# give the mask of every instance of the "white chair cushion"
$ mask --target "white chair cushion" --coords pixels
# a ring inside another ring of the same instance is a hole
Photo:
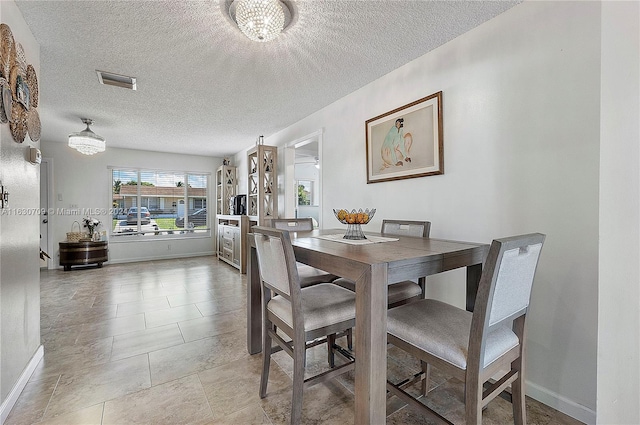
[[[393,308],[388,311],[388,333],[461,369],[466,369],[472,313],[436,300],[426,299]],[[506,326],[499,326],[488,335],[485,349],[484,368],[520,343],[518,338],[512,330]]]
[[[319,269],[310,266],[302,263],[297,262],[296,264],[298,272],[301,287],[304,288],[308,286],[315,285],[321,283],[327,283],[334,280],[338,277]]]
[[[388,286],[388,304],[391,304],[400,301],[406,300],[410,298],[420,296],[422,293],[422,289],[416,282],[410,281],[403,281],[401,282],[395,283]],[[340,278],[332,282],[333,283],[349,290],[355,292],[355,283],[352,281],[344,278]]]
[[[330,283],[324,283],[301,289],[302,299],[302,314],[304,318],[305,333],[306,332],[347,321],[355,318],[355,294],[345,289]],[[283,297],[278,296],[271,299],[267,305],[267,309],[292,328],[293,324],[290,302]]]

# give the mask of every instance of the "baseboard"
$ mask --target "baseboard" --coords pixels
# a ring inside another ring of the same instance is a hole
[[[110,264],[123,264],[148,261],[163,260],[198,257],[209,256],[216,257],[216,252],[212,251],[208,251],[204,252],[200,252],[183,254],[176,254],[164,255],[148,257],[141,257],[121,259],[109,259],[109,261],[104,263],[104,266],[108,266]],[[64,268],[61,266],[57,266],[56,269],[62,270]],[[90,265],[87,267],[95,267],[95,265]]]
[[[574,418],[588,425],[596,425],[596,412],[571,400],[568,399],[547,389],[527,381],[526,386],[526,394],[530,397],[565,414]]]
[[[3,403],[0,406],[0,425],[4,424],[4,423],[20,395],[27,384],[31,376],[44,355],[44,349],[43,345],[40,345],[22,373],[14,386]]]
[[[183,254],[178,254],[158,255],[150,257],[142,257],[112,260],[110,259],[108,263],[104,264],[122,264],[126,263],[139,262],[159,260],[166,260],[175,259],[196,257],[211,256],[216,256],[216,251],[207,251],[205,252],[199,252]]]

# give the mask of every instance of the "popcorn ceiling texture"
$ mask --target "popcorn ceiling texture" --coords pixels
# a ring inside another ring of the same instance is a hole
[[[225,14],[226,1],[15,1],[41,48],[41,72],[39,77],[42,141],[66,143],[68,134],[84,129],[80,117],[95,119],[92,129],[107,140],[107,146],[165,152],[229,156],[253,144],[258,135],[269,136],[408,62],[426,53],[516,5],[520,1],[294,1],[294,24],[273,42],[259,43],[248,40]],[[95,69],[137,77],[138,91],[132,91],[98,84]]]

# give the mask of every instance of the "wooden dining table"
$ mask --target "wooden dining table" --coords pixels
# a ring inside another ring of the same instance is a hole
[[[355,245],[319,238],[323,236],[344,234],[345,229],[324,229],[307,232],[289,232],[297,261],[354,281],[356,290],[355,359],[355,424],[382,424],[386,423],[387,317],[387,285],[409,279],[432,275],[454,269],[466,267],[466,309],[472,311],[484,260],[490,246],[485,244],[428,238],[393,236],[399,240],[359,245]],[[247,299],[247,348],[250,354],[259,353],[262,349],[261,288],[255,246],[252,234],[248,234]],[[380,236],[390,236],[372,232],[365,235]]]

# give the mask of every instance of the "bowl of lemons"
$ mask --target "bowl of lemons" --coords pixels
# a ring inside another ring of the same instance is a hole
[[[347,231],[343,238],[353,240],[367,239],[362,230],[361,225],[366,224],[372,219],[375,213],[376,209],[367,209],[363,210],[361,209],[349,211],[345,209],[333,209],[334,214],[340,223],[347,225]]]

